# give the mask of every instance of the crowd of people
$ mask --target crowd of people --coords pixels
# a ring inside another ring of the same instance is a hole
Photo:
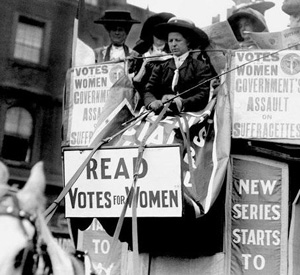
[[[108,33],[110,40],[109,45],[95,49],[96,62],[99,63],[108,61],[129,60],[128,73],[134,86],[140,97],[140,104],[157,114],[161,111],[165,102],[170,102],[169,113],[177,114],[181,112],[196,112],[202,110],[208,103],[211,90],[218,86],[218,81],[209,81],[218,75],[217,74],[205,50],[210,45],[210,40],[207,34],[195,25],[192,21],[167,12],[158,13],[151,16],[143,23],[139,39],[133,49],[126,45],[126,40],[133,24],[141,24],[138,20],[132,18],[130,12],[126,11],[108,10],[102,17],[94,22],[104,26]],[[235,11],[227,20],[241,49],[258,49],[257,45],[250,37],[248,32],[269,32],[263,13],[250,7],[246,7]],[[292,22],[296,22],[298,17],[291,15],[291,18],[297,18]]]

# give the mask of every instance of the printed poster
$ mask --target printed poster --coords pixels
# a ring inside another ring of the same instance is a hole
[[[294,50],[299,50],[300,48],[299,40],[300,36],[300,27],[295,27],[297,28],[289,28],[282,31],[276,32],[248,32],[251,37],[255,42],[260,49],[274,49],[281,50],[285,49]]]
[[[121,213],[133,182],[133,177],[138,154],[138,147],[106,147],[98,150],[87,164],[85,168],[68,193],[65,198],[65,211],[66,217],[119,217]],[[180,217],[182,214],[182,193],[181,186],[182,178],[180,149],[179,145],[173,145],[171,146],[147,147],[144,152],[141,163],[136,187],[137,197],[137,215],[140,217]],[[64,150],[64,172],[65,182],[69,181],[79,167],[87,157],[91,150]],[[131,216],[132,212],[131,207],[129,203],[129,208],[126,213],[126,216]]]
[[[128,247],[127,243],[122,243],[118,240],[116,252],[113,259],[111,261],[109,266],[105,267],[105,264],[111,248],[113,237],[109,236],[105,231],[101,224],[97,219],[93,219],[93,221],[89,227],[84,231],[78,230],[78,242],[77,249],[84,251],[88,251],[90,257],[92,262],[93,268],[98,274],[105,274],[109,275],[118,274],[123,274],[122,269],[122,265],[125,265],[127,260],[127,253]]]
[[[74,67],[69,70],[67,74],[66,87],[66,92],[64,105],[63,142],[65,146],[78,146],[85,147],[89,145],[92,136],[96,128],[100,116],[102,112],[109,93],[112,86],[120,77],[124,75],[124,62],[120,62],[116,63],[101,63],[93,65],[77,67]]]
[[[231,73],[230,85],[232,109],[232,138],[276,140],[293,140],[300,145],[300,110],[299,106],[300,98],[300,55],[299,51],[289,51],[277,52],[264,50],[262,51],[236,51],[232,57],[232,69],[235,68]]]
[[[226,254],[229,262],[227,274],[236,275],[252,275],[267,274],[278,275],[287,274],[288,248],[288,165],[286,164],[257,157],[233,155],[231,158],[231,169],[229,178],[227,184],[227,211],[226,215],[227,249]]]

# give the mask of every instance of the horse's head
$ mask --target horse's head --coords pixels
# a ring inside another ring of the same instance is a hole
[[[35,248],[37,240],[37,230],[35,222],[37,213],[43,212],[45,199],[44,197],[45,179],[42,162],[37,163],[31,170],[30,176],[24,187],[20,190],[15,189],[7,185],[9,175],[7,167],[2,163],[0,161],[0,248],[0,274],[11,275],[23,274],[24,270],[32,268]]]

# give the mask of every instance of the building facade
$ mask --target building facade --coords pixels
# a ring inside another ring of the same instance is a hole
[[[70,67],[71,61],[73,24],[77,9],[78,0],[2,0],[0,14],[2,19],[0,23],[1,34],[0,41],[0,160],[8,165],[10,172],[10,184],[21,188],[28,177],[31,168],[36,162],[43,160],[45,169],[47,182],[46,194],[49,205],[57,196],[63,188],[61,149],[61,136],[63,91],[66,72]],[[148,16],[148,11],[127,4],[125,0],[114,1],[86,0],[86,10],[92,35],[99,46],[108,43],[108,37],[102,26],[94,24],[94,20],[98,19],[106,9],[123,9],[131,11],[133,17],[143,22]],[[54,232],[65,233],[67,227],[63,215],[63,206],[60,206],[58,212],[51,221],[51,225]],[[133,27],[128,39],[128,43],[131,47],[138,40],[138,36],[142,23]]]

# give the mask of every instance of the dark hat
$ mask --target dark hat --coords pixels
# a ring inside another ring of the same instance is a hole
[[[176,17],[172,17],[167,23],[164,23],[156,25],[154,29],[154,34],[157,38],[161,39],[168,40],[168,34],[171,32],[177,32],[181,33],[184,37],[190,38],[191,48],[195,48],[199,47],[203,49],[207,47],[209,44],[209,39],[206,33],[200,29],[196,27],[194,23],[190,20]]]
[[[154,30],[154,27],[159,24],[166,23],[167,23],[169,19],[175,16],[174,14],[165,12],[161,12],[163,13],[158,13],[151,16],[145,21],[141,30],[140,37],[141,40],[148,41],[148,40],[152,41],[153,34]]]
[[[139,53],[139,54],[143,54],[149,50],[153,43],[150,41],[149,40],[145,41],[140,39],[140,40],[137,41],[133,49],[135,51]]]
[[[153,15],[146,19],[141,30],[140,36],[140,40],[137,41],[135,47],[132,49],[142,54],[146,52],[147,52],[152,45],[153,43],[153,39],[154,27],[159,24],[168,22],[169,19],[175,16],[174,14],[165,12],[161,12],[163,13],[158,13]]]
[[[104,16],[103,16],[94,22],[98,24],[105,24],[103,25],[119,23],[125,24],[129,24],[130,25],[139,23],[141,22],[132,18],[130,12],[121,10],[106,10]]]

